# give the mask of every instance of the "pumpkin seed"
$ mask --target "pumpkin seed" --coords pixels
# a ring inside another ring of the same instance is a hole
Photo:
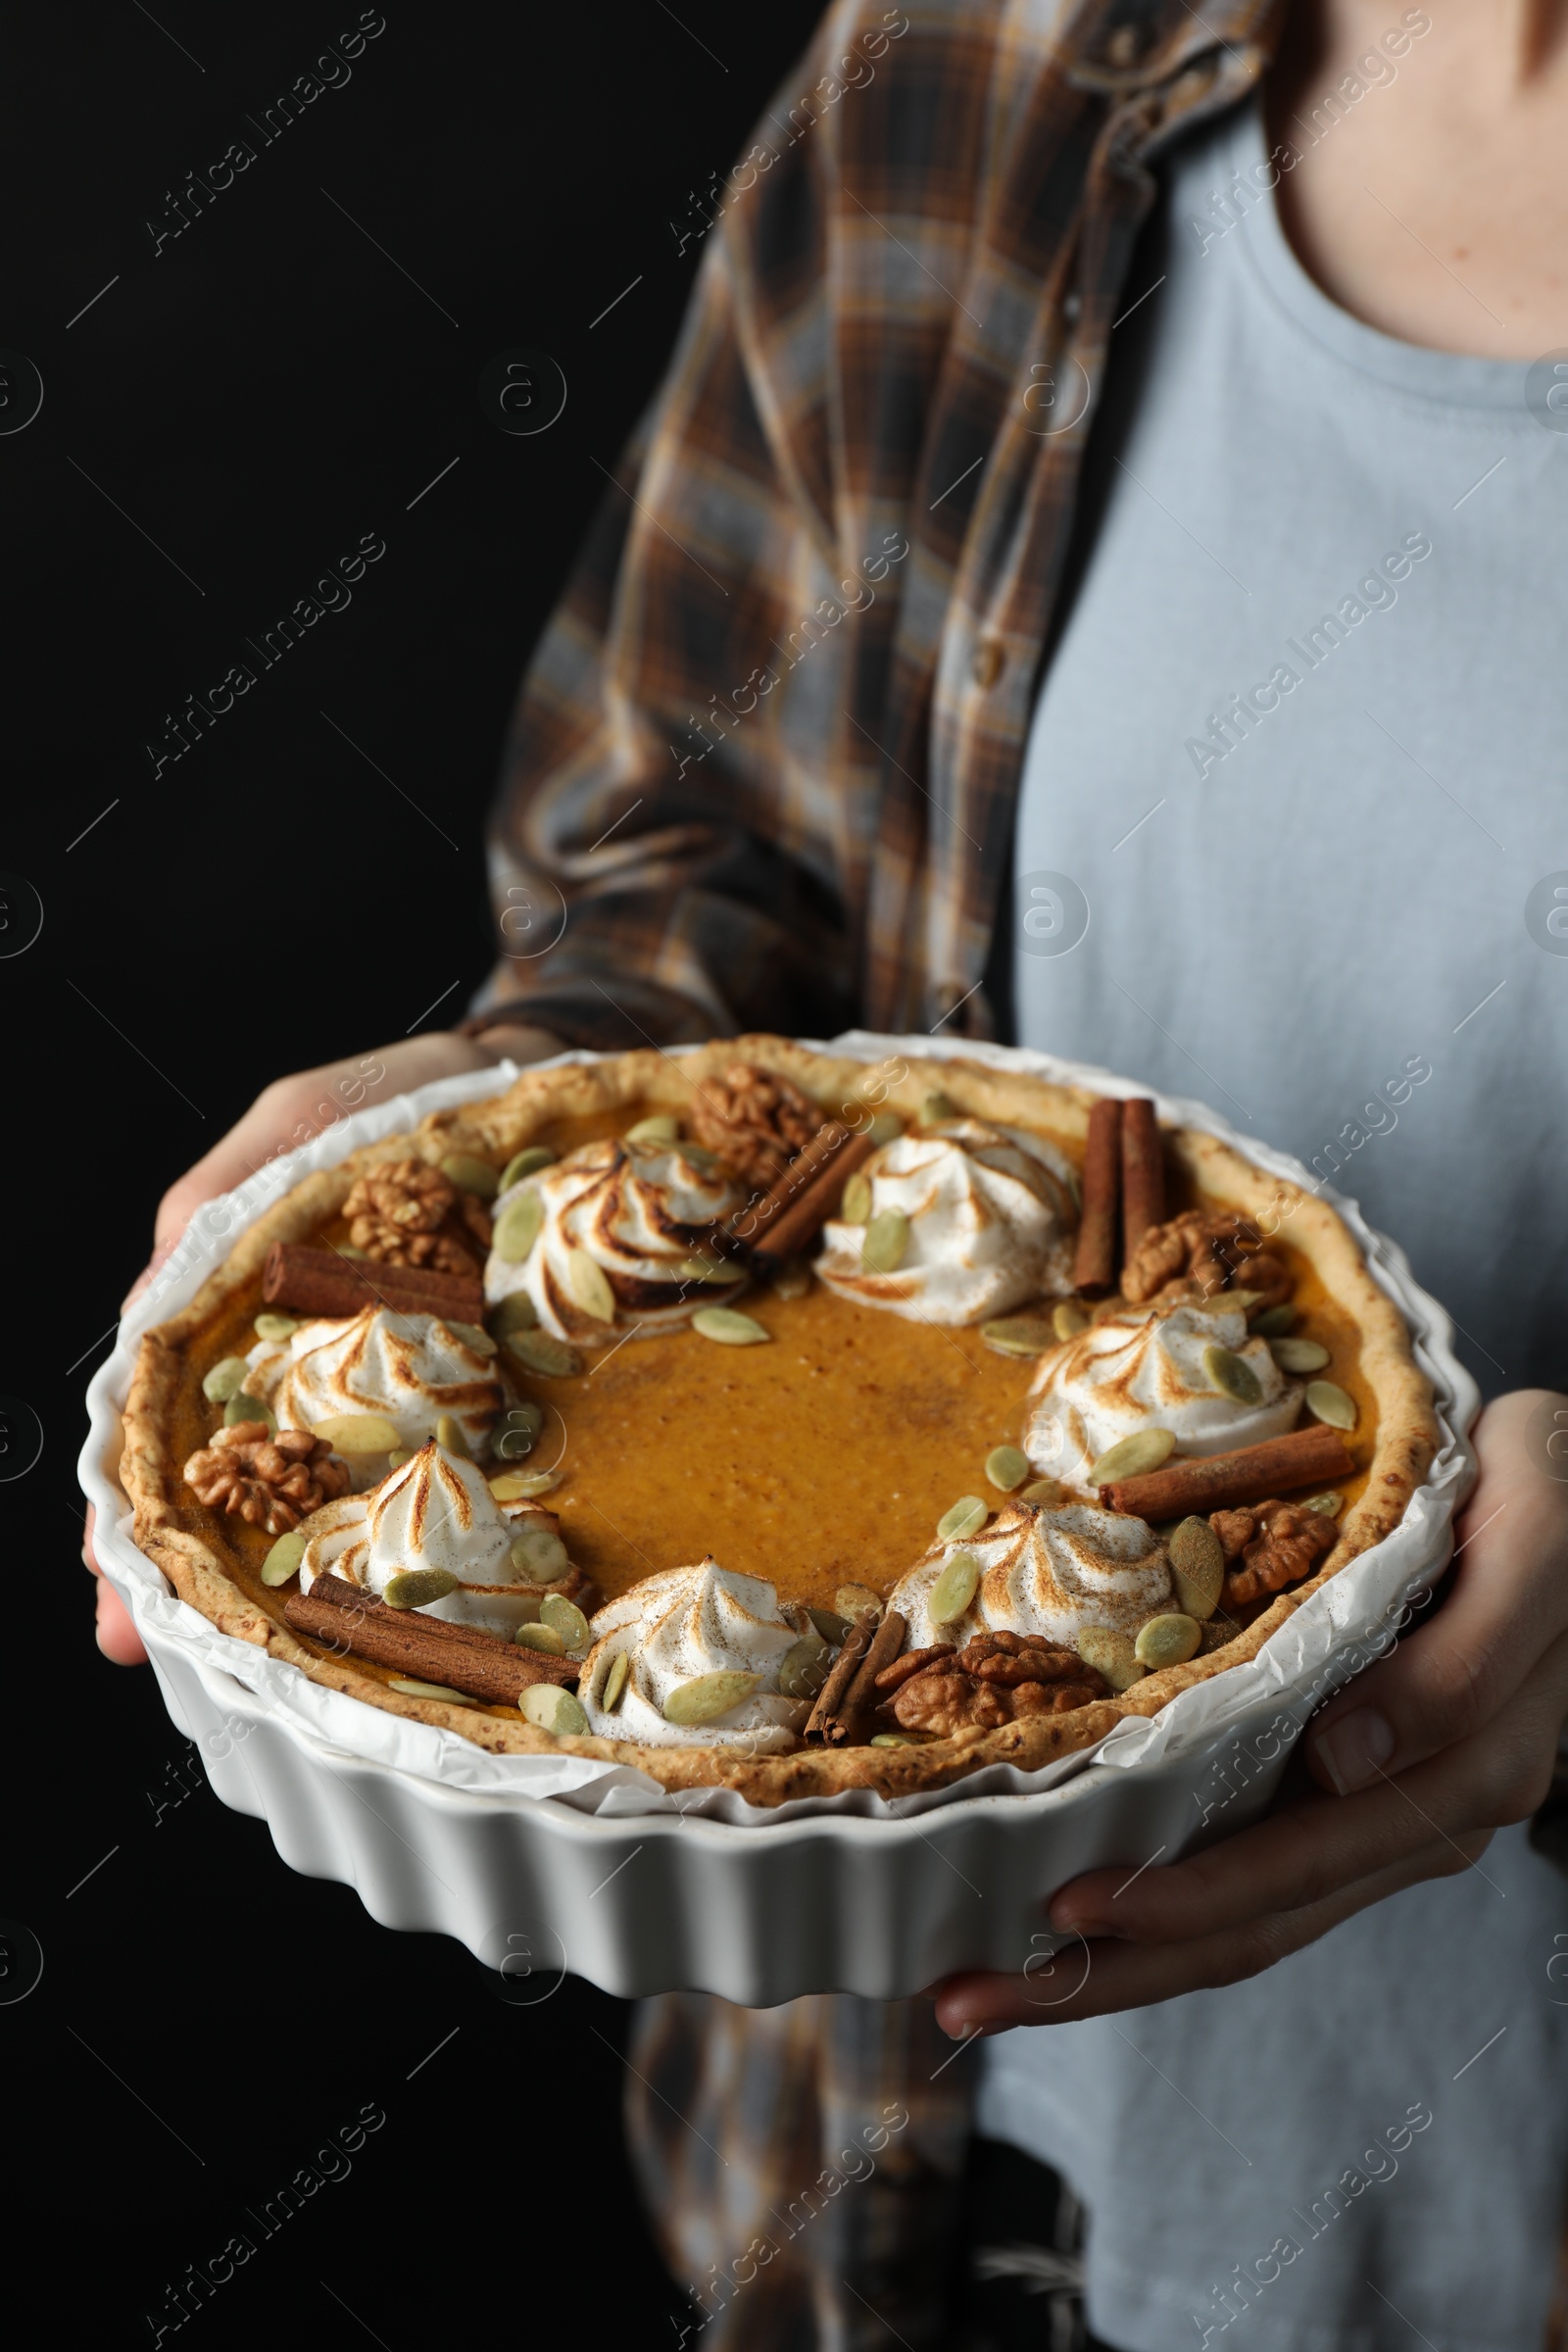
[[[418,1608],[443,1599],[459,1589],[460,1580],[446,1570],[432,1567],[424,1569],[405,1569],[394,1574],[383,1589],[382,1597],[388,1606],[402,1610]]]
[[[372,1454],[391,1451],[399,1446],[400,1434],[395,1424],[383,1415],[367,1413],[334,1416],[311,1425],[312,1435],[329,1444],[335,1452],[347,1456]]]
[[[1186,1662],[1198,1651],[1201,1639],[1201,1627],[1196,1619],[1185,1613],[1169,1612],[1148,1620],[1140,1629],[1134,1644],[1134,1654],[1139,1662],[1152,1670]]]
[[[741,1269],[734,1264],[716,1256],[693,1255],[681,1261],[670,1270],[672,1279],[686,1283],[732,1284],[738,1279]]]
[[[263,1563],[261,1577],[263,1584],[270,1588],[275,1588],[289,1581],[299,1570],[309,1541],[303,1532],[296,1530],[282,1535],[272,1544]]]
[[[893,1273],[902,1265],[907,1249],[910,1228],[907,1215],[899,1208],[888,1208],[874,1215],[866,1228],[860,1257],[863,1271],[884,1275]]]
[[[1305,1400],[1308,1410],[1321,1422],[1341,1430],[1354,1429],[1357,1419],[1357,1409],[1353,1400],[1343,1388],[1331,1382],[1316,1380],[1309,1383],[1305,1392]]]
[[[843,1617],[821,1608],[808,1605],[806,1611],[812,1625],[828,1644],[835,1647],[842,1645],[851,1629],[849,1622]]]
[[[535,1246],[544,1219],[544,1201],[538,1191],[534,1190],[517,1195],[503,1207],[496,1219],[493,1231],[492,1246],[497,1255],[508,1263],[520,1263],[526,1260]]]
[[[874,1622],[879,1621],[883,1610],[882,1600],[873,1591],[861,1584],[850,1583],[838,1588],[835,1593],[835,1608],[838,1618],[853,1624],[864,1619]]]
[[[1091,1318],[1085,1307],[1078,1300],[1064,1299],[1057,1302],[1052,1310],[1052,1325],[1055,1338],[1065,1343],[1090,1326]]]
[[[500,1191],[504,1193],[527,1176],[554,1162],[555,1154],[550,1149],[541,1145],[531,1145],[518,1151],[507,1164],[500,1179]]]
[[[629,1653],[619,1649],[611,1655],[602,1683],[598,1703],[602,1712],[612,1713],[617,1710],[624,1693],[629,1674],[630,1664]]]
[[[812,1276],[810,1266],[805,1259],[795,1258],[785,1262],[774,1276],[772,1285],[774,1296],[783,1300],[791,1300],[806,1297],[812,1287]]]
[[[229,1356],[215,1363],[203,1379],[202,1390],[209,1402],[225,1403],[236,1395],[249,1370],[248,1362],[244,1356]]]
[[[757,1673],[740,1670],[718,1670],[674,1686],[664,1700],[662,1710],[665,1720],[684,1726],[706,1725],[731,1712],[753,1694],[763,1679]]]
[[[1328,1517],[1337,1517],[1344,1506],[1346,1498],[1341,1494],[1329,1492],[1307,1498],[1304,1507],[1318,1514]]]
[[[525,1719],[537,1728],[558,1737],[586,1735],[590,1728],[588,1718],[578,1698],[572,1693],[552,1683],[540,1683],[526,1687],[519,1695],[518,1708]]]
[[[880,1733],[873,1734],[868,1743],[882,1747],[896,1747],[906,1745],[917,1745],[926,1743],[908,1733]]]
[[[223,1408],[223,1424],[229,1428],[250,1423],[264,1423],[270,1434],[275,1435],[276,1427],[275,1418],[270,1407],[258,1398],[242,1394],[231,1396]]]
[[[711,1176],[727,1173],[723,1162],[718,1154],[695,1144],[683,1143],[680,1147],[681,1156],[702,1173]]]
[[[873,1116],[866,1131],[874,1145],[879,1148],[895,1140],[904,1133],[904,1122],[898,1114],[884,1109]]]
[[[1041,1508],[1054,1509],[1061,1506],[1065,1498],[1065,1491],[1060,1482],[1053,1478],[1045,1478],[1033,1482],[1022,1490],[1018,1499]]]
[[[510,1353],[529,1371],[549,1377],[568,1377],[580,1373],[583,1364],[579,1352],[570,1345],[542,1330],[515,1330],[508,1335],[505,1344]]]
[[[281,1344],[287,1341],[300,1326],[296,1318],[278,1313],[267,1312],[256,1316],[253,1326],[257,1338],[271,1344]]]
[[[545,1421],[544,1409],[535,1400],[527,1399],[506,1409],[490,1432],[492,1449],[511,1461],[521,1458],[537,1440]]]
[[[592,1636],[587,1618],[576,1604],[562,1594],[550,1592],[543,1599],[540,1612],[541,1622],[561,1635],[568,1654],[581,1654],[591,1645]]]
[[[940,1542],[960,1541],[978,1532],[988,1516],[988,1508],[983,1499],[975,1496],[962,1496],[939,1520],[936,1533]]]
[[[563,1482],[564,1473],[558,1469],[530,1473],[510,1471],[488,1481],[493,1497],[500,1503],[538,1497],[552,1491]]]
[[[1250,1406],[1259,1404],[1263,1397],[1262,1385],[1254,1368],[1242,1356],[1217,1343],[1203,1348],[1201,1360],[1205,1374],[1214,1389],[1240,1404]]]
[[[692,1328],[708,1340],[730,1346],[748,1346],[769,1341],[772,1335],[753,1318],[737,1310],[721,1307],[706,1307],[698,1310],[692,1317]]]
[[[944,1626],[962,1617],[971,1605],[982,1575],[981,1563],[971,1552],[959,1550],[953,1553],[933,1586],[927,1601],[927,1613],[933,1625]]]
[[[496,1339],[504,1345],[514,1331],[532,1329],[538,1325],[537,1308],[526,1290],[518,1290],[509,1294],[489,1311]]]
[[[990,1483],[1006,1494],[1015,1491],[1029,1478],[1031,1466],[1027,1456],[1015,1446],[1004,1445],[993,1449],[985,1462],[985,1474]]]
[[[851,1225],[863,1226],[868,1225],[872,1212],[873,1197],[870,1179],[859,1171],[856,1171],[845,1181],[839,1213],[840,1221]]]
[[[1037,1316],[1019,1315],[991,1320],[981,1326],[981,1339],[993,1351],[1015,1357],[1038,1357],[1048,1352],[1059,1343],[1053,1321]]]
[[[472,1351],[486,1358],[493,1357],[497,1351],[497,1342],[480,1326],[447,1318],[447,1329]]]
[[[516,1644],[553,1656],[565,1655],[567,1645],[564,1636],[557,1629],[541,1621],[518,1625],[514,1639]]]
[[[540,1586],[555,1583],[567,1572],[570,1564],[565,1547],[559,1535],[549,1527],[526,1528],[514,1538],[510,1546],[510,1558],[520,1575],[530,1584]]]
[[[1226,1560],[1218,1538],[1205,1518],[1195,1515],[1185,1518],[1170,1536],[1168,1547],[1172,1582],[1183,1612],[1202,1622],[1213,1614],[1223,1585]]]
[[[365,1250],[349,1243],[340,1243],[332,1246],[336,1252],[345,1258],[354,1261],[369,1262],[369,1253]]]
[[[387,1464],[389,1472],[396,1470],[415,1457],[412,1451],[399,1448],[388,1451]]]
[[[1076,1638],[1076,1650],[1084,1662],[1102,1674],[1115,1692],[1122,1692],[1144,1677],[1148,1670],[1136,1655],[1133,1641],[1123,1632],[1103,1627],[1091,1626],[1083,1629]]]
[[[1173,1433],[1163,1428],[1152,1427],[1134,1433],[1115,1443],[1093,1463],[1088,1474],[1088,1485],[1100,1486],[1147,1474],[1161,1467],[1174,1451],[1176,1441]]]
[[[831,1658],[830,1646],[813,1631],[805,1636],[786,1652],[780,1662],[778,1673],[778,1690],[787,1698],[802,1700],[817,1696],[826,1681]]]
[[[410,1697],[444,1701],[469,1706],[476,1706],[486,1703],[449,1686],[402,1678],[390,1678],[388,1688]]]
[[[1271,1342],[1271,1351],[1277,1364],[1287,1374],[1303,1374],[1319,1371],[1331,1361],[1330,1350],[1320,1343],[1304,1337],[1282,1337]]]
[[[632,1144],[667,1144],[675,1142],[679,1136],[679,1119],[673,1114],[654,1114],[637,1122],[626,1131],[623,1141]]]
[[[566,1253],[565,1271],[567,1287],[575,1302],[586,1314],[603,1323],[613,1324],[616,1312],[614,1295],[604,1271],[584,1248],[573,1246]]]
[[[445,1451],[462,1459],[472,1460],[471,1450],[461,1423],[454,1415],[442,1414],[437,1417],[435,1436],[437,1445]]]
[[[439,1164],[442,1173],[456,1186],[486,1200],[494,1200],[500,1189],[500,1179],[493,1165],[471,1154],[454,1152],[443,1156]]]
[[[1285,1302],[1270,1307],[1255,1317],[1251,1327],[1255,1333],[1270,1339],[1288,1334],[1295,1326],[1298,1311],[1295,1305]]]
[[[963,1115],[959,1107],[948,1094],[940,1090],[933,1090],[923,1098],[920,1113],[920,1123],[927,1126],[954,1119]]]

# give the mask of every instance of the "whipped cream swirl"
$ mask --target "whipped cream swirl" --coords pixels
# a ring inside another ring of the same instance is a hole
[[[442,1569],[458,1579],[460,1589],[413,1613],[441,1618],[512,1638],[519,1625],[539,1618],[540,1589],[531,1585],[510,1557],[513,1539],[526,1526],[556,1529],[555,1515],[528,1504],[512,1507],[498,1505],[479,1467],[429,1444],[368,1494],[346,1495],[325,1504],[304,1524],[308,1540],[300,1570],[300,1587],[307,1594],[318,1574],[328,1573],[379,1596],[393,1576],[405,1569]]]
[[[438,1315],[368,1307],[350,1320],[321,1319],[302,1324],[285,1343],[260,1342],[249,1351],[242,1391],[270,1404],[279,1428],[307,1428],[339,1415],[380,1414],[396,1426],[401,1449],[416,1449],[433,1437],[441,1414],[455,1417],[475,1455],[486,1450],[489,1431],[506,1403],[493,1357],[480,1352]],[[361,1488],[385,1474],[384,1454],[346,1456]]]
[[[1087,1628],[1103,1627],[1133,1635],[1145,1620],[1172,1607],[1172,1586],[1164,1547],[1143,1520],[1080,1502],[1050,1510],[1016,1502],[1007,1504],[979,1536],[934,1547],[895,1588],[887,1604],[906,1616],[910,1648],[947,1641],[960,1645],[987,1630],[1038,1635],[1070,1648]],[[982,1572],[972,1604],[961,1619],[936,1625],[926,1603],[948,1560],[960,1550],[979,1561]]]
[[[1149,1426],[1171,1431],[1179,1455],[1206,1455],[1245,1446],[1284,1434],[1295,1425],[1304,1388],[1282,1374],[1263,1337],[1248,1337],[1245,1308],[1224,1303],[1223,1295],[1208,1304],[1184,1302],[1162,1309],[1131,1307],[1088,1328],[1044,1361],[1034,1383],[1024,1447],[1036,1469],[1071,1484],[1085,1484],[1091,1464],[1115,1442]],[[1204,1349],[1215,1344],[1240,1356],[1253,1371],[1262,1396],[1258,1404],[1244,1404],[1216,1388],[1203,1367]]]
[[[902,1262],[892,1273],[869,1273],[860,1262],[866,1229],[835,1219],[827,1223],[815,1272],[838,1295],[923,1321],[961,1326],[1005,1313],[1030,1298],[1070,1289],[1067,1238],[1076,1217],[1070,1164],[1044,1138],[963,1116],[910,1131],[881,1148],[866,1164],[874,1216],[892,1208],[908,1218],[908,1238]]]
[[[729,1572],[708,1557],[701,1564],[655,1573],[605,1606],[591,1620],[596,1642],[582,1670],[578,1691],[595,1735],[645,1743],[725,1746],[759,1755],[792,1748],[809,1713],[809,1706],[777,1693],[778,1664],[800,1637],[779,1613],[776,1588],[764,1580]],[[763,1685],[718,1720],[695,1727],[670,1723],[663,1713],[664,1701],[679,1685],[715,1671],[736,1669],[762,1675]],[[630,1662],[623,1695],[612,1713],[600,1704],[611,1660],[616,1651],[626,1651]]]
[[[510,1261],[493,1247],[485,1269],[485,1297],[492,1305],[518,1291],[526,1291],[546,1331],[583,1346],[608,1345],[631,1330],[646,1337],[682,1325],[698,1307],[729,1302],[744,1285],[746,1273],[718,1248],[719,1227],[745,1205],[746,1192],[713,1155],[684,1142],[647,1144],[612,1139],[587,1145],[509,1189],[495,1203],[498,1233],[507,1207],[531,1193],[543,1203],[538,1239],[522,1262]],[[583,1254],[604,1276],[613,1309],[612,1321],[588,1311],[579,1261]]]

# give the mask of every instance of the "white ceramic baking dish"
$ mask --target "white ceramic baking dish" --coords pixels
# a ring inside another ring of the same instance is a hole
[[[761,1811],[723,1791],[688,1792],[678,1803],[642,1776],[578,1760],[489,1756],[462,1740],[366,1705],[225,1635],[181,1601],[131,1540],[127,1501],[115,1481],[122,1407],[141,1332],[187,1301],[244,1226],[309,1171],[449,1103],[499,1092],[514,1073],[506,1066],[438,1084],[341,1122],[195,1219],[173,1274],[132,1308],[88,1394],[91,1428],[79,1471],[97,1514],[99,1555],[145,1640],[171,1717],[196,1744],[222,1802],[267,1820],[280,1856],[298,1872],[350,1884],[381,1924],[450,1934],[505,1976],[514,2000],[546,1999],[568,1970],[621,1996],[688,1986],[759,2006],[828,1988],[896,1998],[962,1966],[1028,1971],[1046,2008],[1074,1981],[1069,1957],[1051,1966],[1043,1904],[1057,1886],[1087,1868],[1167,1859],[1249,1824],[1266,1809],[1298,1730],[1321,1699],[1393,1642],[1413,1598],[1443,1572],[1451,1548],[1451,1517],[1473,1471],[1466,1438],[1478,1393],[1452,1352],[1449,1319],[1414,1283],[1401,1253],[1335,1195],[1376,1279],[1403,1312],[1435,1390],[1445,1444],[1398,1529],[1307,1601],[1252,1660],[1184,1693],[1152,1721],[1124,1721],[1102,1746],[1026,1778],[1007,1769],[890,1807],[864,1791]],[[1028,1053],[855,1032],[828,1050],[875,1059],[956,1054],[1117,1095],[1140,1090],[1103,1072]],[[1160,1099],[1161,1116],[1217,1134],[1260,1167],[1311,1186],[1300,1164],[1243,1138],[1200,1102]]]

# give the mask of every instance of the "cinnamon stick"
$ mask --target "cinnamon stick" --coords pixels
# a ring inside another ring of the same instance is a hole
[[[877,1676],[897,1658],[907,1633],[906,1619],[896,1610],[887,1610],[880,1620],[834,1713],[822,1724],[820,1736],[829,1745],[861,1744],[869,1735],[869,1717],[882,1700],[882,1693],[877,1688]]]
[[[864,1619],[856,1621],[849,1632],[808,1721],[805,1734],[807,1740],[825,1739],[827,1724],[836,1718],[841,1704],[870,1644],[873,1633]]]
[[[484,1312],[483,1285],[477,1280],[423,1268],[405,1268],[368,1260],[348,1259],[336,1250],[275,1242],[269,1250],[263,1273],[263,1300],[311,1316],[353,1317],[369,1305],[381,1304],[396,1312],[430,1312],[478,1324]]]
[[[840,1204],[847,1178],[868,1158],[876,1148],[868,1132],[857,1133],[838,1121],[827,1121],[798,1154],[784,1174],[759,1203],[743,1212],[730,1228],[764,1265],[774,1265],[802,1252]]]
[[[1083,1201],[1073,1275],[1074,1287],[1082,1296],[1103,1297],[1114,1288],[1117,1274],[1117,1207],[1121,1171],[1122,1142],[1122,1104],[1113,1098],[1099,1099],[1091,1109],[1082,1180]]]
[[[1163,1149],[1153,1102],[1137,1097],[1123,1102],[1121,1132],[1124,1263],[1130,1259],[1146,1232],[1165,1221],[1165,1194]]]
[[[1172,1460],[1159,1470],[1102,1486],[1100,1494],[1102,1506],[1157,1522],[1262,1499],[1309,1484],[1326,1485],[1352,1475],[1357,1466],[1338,1431],[1321,1423],[1226,1454]]]
[[[321,1597],[320,1587],[340,1580],[318,1578],[310,1595],[292,1593],[283,1606],[288,1625],[340,1655],[347,1650],[410,1679],[444,1684],[489,1704],[515,1705],[522,1690],[534,1684],[575,1682],[581,1662],[524,1648],[488,1634],[421,1616],[417,1611],[398,1611],[349,1586],[341,1588],[348,1597]]]

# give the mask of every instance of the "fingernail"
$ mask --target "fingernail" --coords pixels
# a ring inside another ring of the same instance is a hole
[[[960,2043],[972,2037],[980,2029],[973,2021],[962,2021],[955,2026],[944,2025],[943,2030],[949,2038]]]
[[[1364,1707],[1346,1715],[1315,1740],[1313,1751],[1329,1775],[1338,1793],[1343,1795],[1362,1788],[1379,1776],[1395,1750],[1395,1732],[1384,1716],[1374,1708]]]

